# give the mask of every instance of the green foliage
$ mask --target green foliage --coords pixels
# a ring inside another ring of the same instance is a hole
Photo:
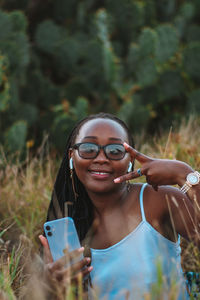
[[[116,56],[112,48],[112,45],[109,39],[109,17],[106,11],[102,9],[98,11],[95,19],[96,27],[96,32],[97,36],[101,42],[102,44],[102,59],[103,73],[105,81],[112,86],[114,86],[116,81],[118,77],[118,67],[117,63],[119,60]]]
[[[7,76],[7,65],[5,57],[4,58],[1,54],[0,57],[0,112],[3,111],[5,111],[8,107],[10,98],[9,95],[9,84]]]
[[[137,1],[124,0],[123,2],[120,2],[120,6],[118,1],[111,0],[107,0],[106,3],[106,7],[108,10],[113,16],[115,20],[118,24],[118,29],[124,31],[124,30],[128,30],[130,31],[125,33],[127,34],[131,34],[131,30],[136,30],[134,29],[139,28],[144,25],[144,3]]]
[[[131,128],[133,132],[134,132],[136,128],[141,128],[147,124],[150,116],[150,112],[151,108],[146,106],[142,103],[142,99],[140,96],[136,95],[134,95],[130,100],[125,102],[121,107],[120,111],[118,112],[118,116],[123,120],[128,123],[131,124]]]
[[[49,20],[43,21],[45,22],[40,23],[37,29],[35,38],[37,46],[46,53],[54,55],[56,49],[59,45],[64,37],[64,29],[60,26],[56,25],[53,21]]]
[[[29,45],[28,38],[25,31],[26,29],[26,20],[24,14],[21,12],[13,12],[9,14],[4,12],[0,11],[0,27],[5,29],[1,31],[0,36],[1,50],[2,54],[7,56],[9,63],[9,71],[15,75],[13,76],[17,76],[23,77],[22,74],[24,72],[24,68],[28,65],[29,61]]]
[[[180,15],[184,17],[183,18],[187,20],[187,21],[192,19],[194,17],[195,11],[195,7],[193,3],[187,2],[185,4],[184,2],[180,8]]]
[[[69,18],[69,19],[73,17],[71,16],[74,16],[76,9],[78,1],[76,0],[67,0],[69,1],[61,0],[56,0],[58,1],[53,1],[53,13],[56,20],[56,21],[63,22],[67,19]]]
[[[188,42],[200,41],[200,26],[195,24],[191,24],[187,29],[186,34],[186,38]]]
[[[23,148],[25,144],[27,132],[27,124],[23,121],[17,121],[16,123],[12,124],[13,125],[9,128],[8,129],[5,135],[5,143],[10,151],[15,152],[23,149]]]
[[[9,16],[10,18],[11,24],[12,22],[12,30],[18,32],[18,31],[25,32],[26,32],[28,24],[27,25],[27,20],[22,12],[15,10],[16,11],[12,11]]]
[[[200,89],[195,89],[197,90],[193,90],[190,94],[189,97],[188,108],[188,112],[189,114],[198,115],[200,114],[200,100],[199,102],[200,96]]]
[[[200,79],[200,42],[195,42],[190,44],[184,49],[183,56],[183,63],[184,69],[188,74],[191,78],[191,79],[198,80]]]
[[[55,117],[54,123],[52,129],[52,133],[53,137],[56,142],[56,143],[60,149],[63,145],[63,141],[65,143],[67,137],[70,132],[71,128],[81,119],[87,116],[88,110],[88,100],[82,97],[79,97],[76,102],[74,106],[72,108],[70,105],[65,99],[62,104],[56,105],[53,109]]]
[[[158,82],[159,90],[159,96],[160,100],[171,99],[176,97],[180,97],[183,89],[183,82],[180,73],[176,71],[172,70],[167,70],[167,71],[162,73],[159,79],[159,84]]]
[[[30,126],[34,124],[38,121],[38,111],[37,107],[33,105],[28,103],[24,103],[22,107],[19,106],[17,110],[16,109],[16,114],[15,119],[21,120],[25,120],[27,124],[31,125]]]
[[[148,86],[154,84],[154,83],[156,80],[157,76],[157,72],[156,68],[155,61],[149,58],[145,58],[141,64],[140,64],[136,74],[138,81],[141,85],[142,86]]]
[[[0,31],[0,41],[5,41],[3,40],[7,39],[7,37],[11,35],[12,31],[12,24],[8,14],[7,14],[0,10],[0,27],[4,29]]]
[[[28,5],[28,0],[5,2],[1,4],[0,16],[0,46],[0,142],[6,142],[8,149],[23,149],[27,141],[34,140],[36,146],[40,143],[43,136],[43,130],[49,132],[56,149],[63,149],[64,143],[63,135],[68,134],[77,120],[88,113],[94,113],[104,110],[122,116],[128,123],[132,130],[136,132],[142,128],[150,133],[155,132],[158,127],[169,127],[175,121],[179,121],[184,113],[195,110],[199,115],[198,96],[200,73],[200,33],[199,16],[200,6],[198,0],[185,1],[169,0],[160,1],[152,0],[117,0],[95,1],[91,0],[49,1],[45,4],[39,1],[33,5]],[[19,120],[24,122],[21,141],[14,148],[11,138],[7,139],[8,132],[15,127]],[[78,103],[85,103],[81,115]]]
[[[139,41],[140,51],[142,51],[142,56],[154,55],[155,53],[155,49],[157,40],[157,36],[155,31],[150,28],[144,28],[141,33],[139,37]]]
[[[29,47],[28,40],[25,34],[21,32],[17,33],[16,35],[14,32],[10,40],[4,43],[4,47],[2,47],[2,52],[7,54],[8,60],[9,60],[10,72],[17,76],[22,77],[20,78],[24,79],[23,75],[24,70],[28,64],[29,62]]]
[[[129,48],[129,51],[127,57],[127,71],[129,71],[131,76],[132,75],[133,75],[135,71],[134,69],[136,69],[138,67],[140,59],[141,54],[140,47],[136,44],[132,43]]]
[[[163,24],[165,25],[159,25],[156,29],[156,33],[157,31],[158,38],[156,42],[156,56],[157,60],[161,63],[163,63],[170,59],[176,52],[178,49],[178,38],[175,27],[172,27],[174,26]]]

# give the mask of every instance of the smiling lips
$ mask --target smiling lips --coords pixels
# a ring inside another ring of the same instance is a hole
[[[104,179],[109,177],[111,173],[111,172],[106,171],[94,170],[89,170],[89,171],[91,174],[93,176],[100,179]]]

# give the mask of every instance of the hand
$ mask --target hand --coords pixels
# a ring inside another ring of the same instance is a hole
[[[73,251],[69,252],[65,249],[65,255],[61,258],[57,260],[54,262],[50,251],[47,239],[44,236],[40,235],[39,238],[44,248],[44,260],[46,264],[45,267],[45,271],[44,269],[46,279],[50,282],[53,280],[66,287],[66,283],[68,283],[72,281],[77,283],[80,278],[80,277],[84,277],[89,274],[92,270],[94,268],[91,266],[87,266],[90,264],[91,260],[89,257],[85,257],[77,262],[74,263],[67,267],[66,266],[67,263],[77,259],[84,251],[84,247],[82,247]]]
[[[44,253],[43,252],[44,256],[44,261],[45,263],[49,263],[53,262],[53,260],[50,250],[49,245],[47,240],[43,235],[39,235],[39,238],[41,243],[43,247]]]
[[[179,184],[181,187],[184,183],[187,174],[193,171],[191,167],[183,162],[177,160],[157,159],[152,158],[141,153],[136,150],[130,146],[126,143],[123,144],[127,152],[129,152],[131,156],[138,161],[141,165],[140,170],[142,175],[146,175],[146,180],[148,184],[152,185],[156,191],[160,185],[172,185]],[[115,179],[114,180],[115,183],[120,183],[124,181],[128,181],[141,176],[136,170],[126,174]]]

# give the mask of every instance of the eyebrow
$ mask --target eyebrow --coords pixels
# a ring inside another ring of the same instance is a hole
[[[116,141],[114,140],[119,141],[123,141],[119,138],[110,137],[109,140],[113,140]]]
[[[123,141],[119,138],[111,137],[107,138],[110,140],[117,141],[121,141],[121,142]],[[90,138],[93,139],[97,139],[97,137],[95,136],[87,136],[83,138],[83,140],[86,139]]]

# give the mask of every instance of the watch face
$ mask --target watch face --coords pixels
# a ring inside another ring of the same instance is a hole
[[[199,177],[194,173],[190,173],[189,175],[188,173],[187,180],[191,185],[196,185],[199,181]]]

